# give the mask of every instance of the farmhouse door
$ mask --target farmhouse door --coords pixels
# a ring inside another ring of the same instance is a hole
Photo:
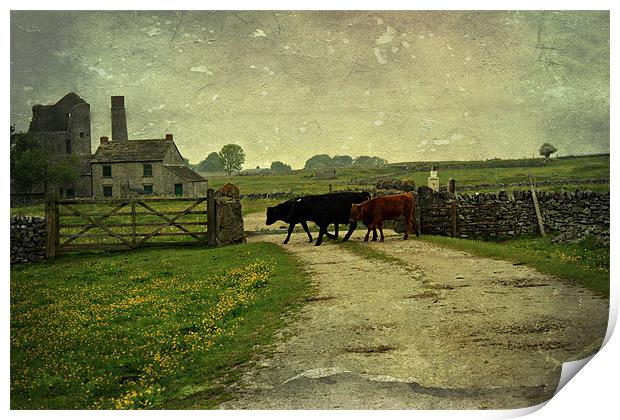
[[[175,189],[175,195],[178,196],[183,196],[183,184],[176,184],[174,185]]]

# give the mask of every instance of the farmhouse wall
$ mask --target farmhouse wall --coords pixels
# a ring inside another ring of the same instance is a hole
[[[19,215],[11,218],[10,225],[10,259],[11,263],[37,261],[43,259],[45,256],[46,234],[44,218],[29,216]]]
[[[240,200],[238,198],[222,197],[215,197],[216,211],[216,241],[218,246],[227,245],[245,242],[243,219]]]
[[[104,163],[92,163],[93,179],[93,196],[97,198],[103,197],[103,186],[112,186],[112,193],[114,197],[118,197],[123,194],[132,193],[142,194],[145,185],[153,185],[153,196],[175,196],[174,183],[184,183],[184,191],[188,192],[193,191],[193,186],[187,185],[183,179],[173,174],[165,168],[162,162],[116,162],[112,164]],[[152,166],[152,176],[143,177],[143,164],[150,163]],[[111,165],[112,177],[103,177],[103,165]]]

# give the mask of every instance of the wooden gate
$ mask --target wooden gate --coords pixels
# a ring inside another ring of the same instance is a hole
[[[206,197],[194,198],[145,198],[141,197],[117,199],[60,199],[50,195],[46,201],[47,257],[52,258],[63,252],[89,250],[131,250],[139,247],[154,246],[187,245],[215,246],[215,207],[213,189],[208,189]]]

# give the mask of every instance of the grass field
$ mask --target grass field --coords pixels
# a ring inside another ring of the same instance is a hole
[[[256,346],[270,343],[285,314],[290,314],[310,292],[310,286],[297,261],[273,244],[246,244],[215,249],[143,250],[125,253],[78,254],[64,257],[52,263],[20,264],[11,267],[11,409],[162,408],[210,408],[229,396],[226,387],[238,378],[238,367],[255,356]]]
[[[541,190],[577,189],[608,190],[610,185],[579,184],[579,180],[592,179],[609,179],[609,156],[587,156],[568,159],[552,159],[544,166],[540,166],[540,160],[536,160],[538,166],[528,167],[500,167],[496,168],[476,167],[484,162],[460,162],[461,165],[471,165],[468,169],[447,169],[438,171],[441,185],[446,185],[449,178],[454,178],[457,184],[457,188],[482,184],[507,184],[519,182],[527,182],[530,174],[536,181],[551,180],[570,180],[574,182],[567,185],[539,186]],[[298,170],[286,175],[225,176],[204,174],[209,180],[209,185],[213,188],[218,188],[226,182],[231,182],[238,186],[242,194],[290,191],[296,194],[319,193],[327,193],[330,183],[333,189],[344,189],[352,187],[365,188],[374,186],[377,178],[390,177],[398,179],[411,179],[418,185],[427,185],[428,171],[407,170],[403,167],[389,166],[374,168],[342,168],[337,170],[337,179],[321,180],[312,178],[313,171]]]

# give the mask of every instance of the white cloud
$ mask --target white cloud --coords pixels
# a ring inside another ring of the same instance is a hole
[[[265,37],[267,36],[265,32],[261,29],[256,29],[256,30],[251,36],[255,38],[260,37]]]
[[[376,44],[381,45],[391,43],[394,38],[398,32],[393,28],[389,26],[388,26],[384,32],[376,39]]]
[[[435,139],[434,141],[433,139],[433,144],[438,146],[441,145],[446,145],[450,143],[450,141],[449,140],[445,140]]]
[[[195,72],[204,73],[208,75],[212,75],[213,74],[206,66],[202,65],[203,66],[195,66],[190,68],[191,73],[192,72]]]
[[[378,127],[379,126],[383,125],[385,123],[381,120],[375,120],[373,123],[374,125]]]
[[[374,48],[373,52],[379,64],[386,64],[387,62],[386,58],[382,55],[382,51],[378,48]]]

